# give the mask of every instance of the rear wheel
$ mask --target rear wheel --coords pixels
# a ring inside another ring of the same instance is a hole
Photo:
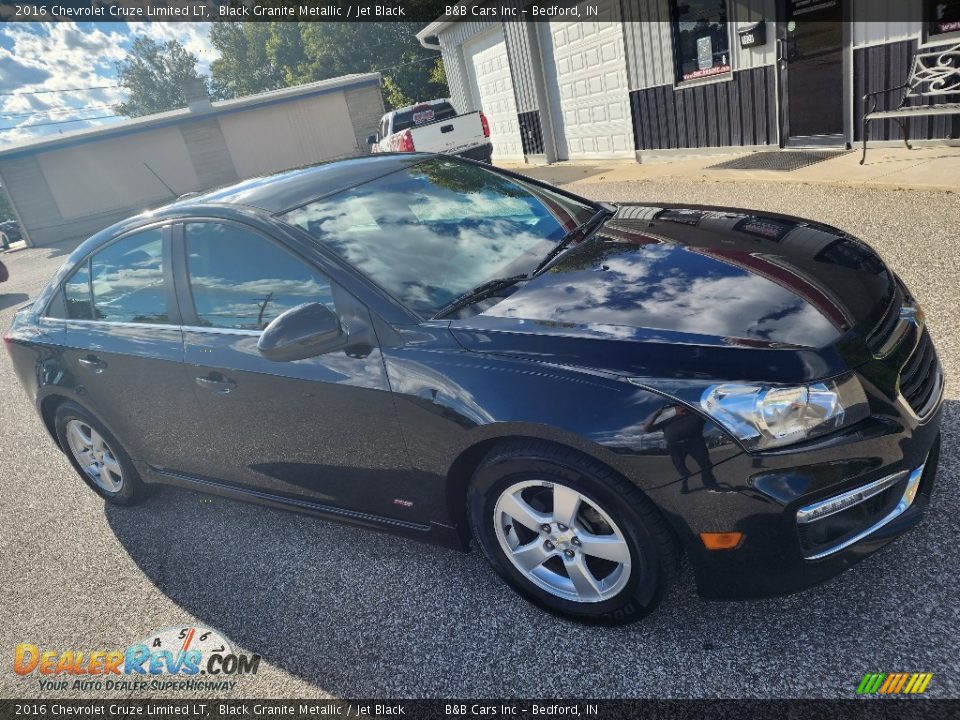
[[[146,493],[146,488],[128,455],[120,444],[104,426],[79,405],[71,402],[66,402],[58,407],[55,420],[56,432],[61,445],[80,477],[96,492],[110,502],[121,505],[132,505],[142,500]]]
[[[655,507],[631,484],[601,464],[572,451],[537,443],[522,443],[496,450],[479,467],[468,495],[470,517],[476,541],[499,574],[521,594],[546,609],[585,622],[613,625],[635,621],[655,610],[675,573],[678,553],[676,543]]]

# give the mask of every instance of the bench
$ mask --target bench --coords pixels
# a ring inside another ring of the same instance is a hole
[[[863,123],[862,127],[863,153],[860,164],[865,162],[869,132],[869,121],[876,120],[893,119],[901,129],[906,147],[911,150],[906,120],[912,117],[960,114],[960,102],[936,102],[950,95],[960,95],[960,44],[948,46],[921,48],[914,56],[911,72],[905,84],[893,88],[868,93],[863,96]],[[903,90],[898,106],[890,110],[877,110],[880,96]],[[933,104],[905,105],[906,100],[913,98],[924,100],[934,100]]]

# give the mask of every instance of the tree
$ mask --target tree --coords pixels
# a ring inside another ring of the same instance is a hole
[[[437,54],[422,47],[414,36],[422,23],[387,22],[383,23],[330,23],[259,22],[255,23],[215,23],[211,30],[211,41],[222,56],[211,64],[212,85],[215,95],[224,98],[336,77],[344,74],[380,71],[384,78],[385,101],[391,108],[448,94],[446,79]]]
[[[184,87],[188,81],[206,81],[196,72],[197,58],[174,39],[162,44],[144,36],[134,38],[127,58],[116,63],[121,88],[126,89],[128,100],[113,106],[118,114],[134,117],[176,109],[187,105]]]

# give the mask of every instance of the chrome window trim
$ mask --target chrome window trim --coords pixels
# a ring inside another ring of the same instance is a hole
[[[77,324],[87,326],[100,326],[121,327],[144,328],[154,329],[158,328],[181,329],[180,325],[176,323],[152,323],[104,320],[96,320],[73,318],[66,318],[62,319],[52,318],[46,318],[52,320],[59,320],[68,324]]]
[[[163,328],[176,329],[184,332],[188,331],[211,334],[253,336],[260,336],[263,331],[237,328],[225,328],[183,325],[175,324],[151,323],[132,322],[101,320],[44,318],[44,319],[67,323],[67,325],[74,324],[85,326],[98,326],[125,327],[150,329]]]
[[[920,466],[909,472],[907,484],[903,494],[894,509],[880,520],[853,536],[836,545],[812,555],[804,556],[808,560],[818,560],[839,552],[862,540],[888,524],[908,510],[912,505],[916,497],[919,486],[926,464],[926,460]],[[883,479],[879,482],[893,478],[902,479],[904,473],[902,472]],[[813,505],[802,508],[798,513],[798,523],[800,512],[807,510]]]
[[[239,328],[226,328],[206,326],[192,326],[184,325],[181,329],[185,332],[193,332],[209,334],[250,336],[260,336],[263,330],[254,330]]]

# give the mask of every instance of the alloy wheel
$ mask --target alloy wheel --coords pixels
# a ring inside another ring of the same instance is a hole
[[[628,583],[632,570],[631,552],[622,531],[598,503],[568,486],[540,479],[515,483],[502,492],[494,508],[494,526],[501,548],[513,566],[533,584],[557,597],[583,603],[601,602],[617,595]]]
[[[89,478],[99,487],[109,493],[118,493],[123,485],[122,468],[114,453],[102,436],[87,423],[77,419],[70,419],[66,425],[66,433],[69,446],[74,458]]]

